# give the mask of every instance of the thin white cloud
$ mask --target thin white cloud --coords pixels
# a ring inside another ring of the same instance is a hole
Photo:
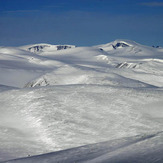
[[[51,8],[59,8],[64,6],[62,5],[52,5],[50,6],[46,6],[44,7]]]
[[[61,8],[66,6],[68,4],[64,3],[60,3],[60,4],[53,5],[43,6],[46,8]]]
[[[10,10],[8,11],[3,11],[3,13],[28,13],[35,12],[39,12],[39,10]]]
[[[163,2],[149,2],[145,3],[141,3],[141,5],[151,7],[163,7]]]

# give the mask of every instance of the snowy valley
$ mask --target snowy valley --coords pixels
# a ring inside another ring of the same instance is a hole
[[[88,47],[77,47],[74,45],[61,45],[39,44],[29,45],[18,47],[0,47],[0,142],[0,162],[11,162],[15,163],[20,162],[24,163],[37,162],[105,162],[124,163],[129,162],[163,162],[163,77],[163,48],[159,47],[151,47],[127,40],[116,40],[110,43]]]

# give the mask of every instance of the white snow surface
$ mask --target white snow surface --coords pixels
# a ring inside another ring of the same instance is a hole
[[[29,45],[21,47],[0,47],[0,134],[0,161],[5,162],[40,162],[122,162],[163,162],[163,106],[163,49],[150,47],[139,44],[133,41],[123,40],[116,40],[111,43],[89,47],[77,47],[69,45],[59,45],[41,44]]]

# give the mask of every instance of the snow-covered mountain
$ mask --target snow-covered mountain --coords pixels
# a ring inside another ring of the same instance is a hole
[[[27,83],[24,87],[42,86],[46,85],[75,84],[105,84],[126,86],[139,87],[143,82],[143,85],[151,85],[160,87],[163,86],[162,79],[163,70],[161,69],[163,60],[162,49],[160,48],[158,49],[141,45],[132,41],[127,41],[117,40],[108,44],[91,47],[79,47],[74,49],[70,49],[65,51],[59,51],[51,53],[45,52],[47,57],[51,60],[59,61],[65,65],[59,66],[53,71],[51,71]],[[123,68],[123,70],[118,70],[118,68]]]
[[[75,46],[73,45],[54,45],[42,43],[43,44],[39,44],[29,45],[18,47],[21,49],[29,51],[35,53],[39,53],[53,51],[51,52],[58,50],[63,50],[71,48],[75,48]]]
[[[94,46],[97,47],[98,47],[107,52],[116,56],[123,56],[139,58],[150,57],[158,58],[162,56],[162,51],[163,48],[157,48],[145,46],[137,43],[133,41],[127,40],[116,40],[112,42],[111,43]]]
[[[28,158],[14,160],[8,162],[46,162],[81,162],[140,162],[143,160],[147,162],[152,162],[163,161],[161,153],[163,152],[162,143],[163,119],[162,109],[163,99],[163,48],[148,47],[129,40],[116,40],[110,43],[88,47],[76,47],[72,45],[58,45],[42,44],[28,45],[20,47],[0,47],[0,132],[0,161],[2,161],[24,157]],[[39,155],[47,152],[54,152],[49,154]],[[26,156],[40,155],[34,157],[28,157]]]

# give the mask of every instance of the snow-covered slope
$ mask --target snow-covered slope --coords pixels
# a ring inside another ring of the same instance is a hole
[[[135,162],[139,163],[142,162],[146,162],[150,163],[155,162],[159,163],[163,162],[163,145],[162,141],[163,135],[162,133],[155,133],[155,134],[140,136],[131,137],[105,142],[89,145],[84,146],[61,151],[57,152],[40,155],[36,156],[23,158],[9,161],[5,162],[8,163],[42,163],[46,162],[50,163],[65,162],[85,162],[92,163],[103,162],[112,163],[110,162],[119,163],[128,163]],[[151,145],[152,143],[152,147],[151,149]]]
[[[67,158],[66,162],[90,161],[95,162],[124,162],[129,159],[132,163],[137,157],[139,162],[142,159],[148,162],[158,159],[162,161],[162,146],[163,116],[162,112],[163,98],[163,48],[148,47],[131,41],[123,40],[117,40],[108,44],[89,47],[61,47],[57,50],[58,46],[46,44],[29,45],[22,47],[0,47],[0,133],[0,161],[36,155],[61,150],[63,151],[55,153],[18,160],[28,162],[44,162],[45,160],[53,162],[57,159],[62,162]],[[99,143],[98,144],[82,147],[78,146],[88,145],[93,143]],[[76,151],[74,149],[66,150],[66,149],[78,147]],[[109,143],[101,143],[106,140]],[[87,151],[91,150],[95,151],[93,153]]]
[[[43,56],[35,55],[34,54],[20,49],[15,47],[0,47],[0,73],[1,77],[0,80],[0,84],[5,85],[17,87],[24,87],[25,84],[31,80],[36,78],[43,74],[55,69],[58,66],[63,65],[57,61],[53,60],[49,60]]]
[[[66,149],[83,145],[116,139],[121,139],[125,137],[132,137],[136,135],[140,135],[142,136],[160,132],[163,128],[163,113],[162,115],[163,94],[162,90],[156,90],[155,88],[141,89],[120,88],[94,85],[77,85],[65,86],[42,87],[35,89],[27,89],[7,91],[0,94],[1,111],[0,122],[0,145],[0,155],[1,160],[6,160],[14,158],[22,157]]]

